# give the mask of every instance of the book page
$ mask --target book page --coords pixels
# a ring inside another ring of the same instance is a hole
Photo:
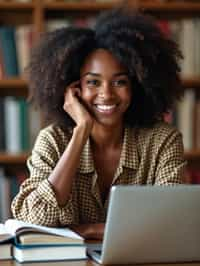
[[[59,228],[42,226],[29,223],[28,223],[14,219],[8,219],[5,223],[6,230],[11,234],[14,235],[16,234],[19,235],[21,231],[26,232],[43,232],[55,235],[72,238],[79,240],[83,239],[83,238],[71,230],[67,228]]]
[[[23,245],[32,245],[30,246],[37,245],[51,245],[64,244],[66,245],[71,244],[69,245],[76,244],[83,244],[83,241],[78,239],[60,236],[50,234],[42,233],[26,233],[24,234],[20,234],[18,242]]]
[[[6,229],[5,225],[4,224],[0,224],[0,243],[6,242],[7,241],[13,238],[13,237]]]

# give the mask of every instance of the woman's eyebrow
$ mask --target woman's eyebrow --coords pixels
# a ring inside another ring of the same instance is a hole
[[[85,73],[80,77],[88,76],[86,75],[91,75],[99,77],[102,76],[100,74],[91,72],[87,72]]]
[[[89,75],[96,76],[97,77],[101,77],[101,74],[96,73],[92,72],[88,72],[84,73],[81,77],[83,77]],[[123,75],[128,76],[128,73],[126,72],[121,72],[117,73],[113,73],[115,74],[113,76],[117,77],[115,76],[119,76]]]
[[[118,72],[120,73],[115,73],[114,76],[119,76],[123,75],[128,76],[128,73],[126,72]]]

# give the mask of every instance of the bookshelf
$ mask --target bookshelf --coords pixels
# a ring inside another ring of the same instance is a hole
[[[26,162],[26,160],[28,156],[28,152],[26,153],[20,153],[19,155],[17,154],[11,154],[0,152],[0,164],[8,165],[10,164],[14,165],[15,164],[25,164]]]
[[[34,41],[35,41],[39,38],[39,34],[45,30],[45,23],[47,19],[60,18],[65,15],[68,15],[76,17],[81,16],[95,15],[101,11],[110,9],[116,6],[121,1],[107,1],[103,2],[93,1],[73,1],[53,0],[49,1],[41,0],[34,0],[24,3],[13,0],[8,1],[2,0],[0,3],[0,24],[7,25],[16,26],[29,23],[33,25]],[[166,1],[156,0],[148,1],[142,0],[138,1],[130,0],[126,3],[133,7],[138,7],[145,12],[152,14],[159,18],[174,18],[178,19],[184,17],[198,17],[200,14],[200,3],[196,1]],[[16,96],[27,97],[28,93],[28,86],[25,80],[24,80],[19,77],[13,77],[15,78],[3,79],[0,80],[0,96]],[[5,153],[0,153],[0,165],[14,165],[16,162],[24,165],[28,153],[12,155]],[[200,76],[198,77],[190,77],[186,79],[183,76],[183,85],[185,89],[189,88],[193,88],[200,93]],[[185,156],[189,163],[193,164],[193,161],[200,163],[200,149],[192,149],[186,152]]]
[[[0,80],[0,96],[12,95],[17,96],[27,97],[28,95],[28,87],[26,81],[22,79],[18,78],[12,78],[8,79],[4,79]]]

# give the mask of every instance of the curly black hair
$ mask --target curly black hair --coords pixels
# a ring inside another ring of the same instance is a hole
[[[127,70],[134,91],[131,105],[125,115],[125,121],[129,126],[148,127],[163,119],[163,114],[169,111],[173,106],[176,100],[181,96],[183,91],[180,79],[180,69],[179,64],[182,57],[181,53],[176,43],[163,34],[152,17],[136,12],[129,12],[123,9],[115,9],[103,13],[98,17],[94,29],[86,28],[69,27],[63,28],[44,34],[39,43],[32,52],[30,63],[27,69],[31,100],[39,106],[48,120],[64,127],[74,126],[73,121],[63,109],[64,95],[67,86],[72,82],[80,79],[80,71],[81,67],[89,53],[99,48],[105,49],[111,52]]]

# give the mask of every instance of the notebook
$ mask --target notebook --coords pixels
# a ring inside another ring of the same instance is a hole
[[[87,254],[98,263],[107,264],[150,263],[177,262],[200,261],[200,185],[158,186],[146,186],[120,185],[112,187],[110,196],[110,200],[105,228],[103,243],[99,246],[94,248],[90,247]]]

